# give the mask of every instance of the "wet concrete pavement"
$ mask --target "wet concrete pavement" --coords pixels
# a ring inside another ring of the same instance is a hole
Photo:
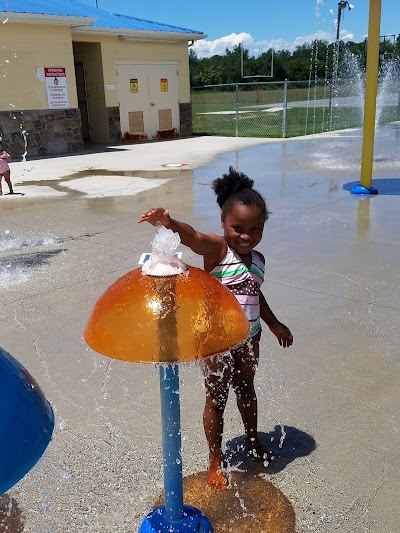
[[[400,343],[398,333],[400,302],[398,147],[395,128],[378,138],[373,182],[381,194],[370,198],[353,196],[346,189],[359,178],[360,133],[271,143],[261,139],[200,138],[132,146],[100,153],[17,163],[12,168],[16,190],[27,193],[21,198],[0,198],[0,279],[1,347],[22,362],[38,382],[56,410],[57,425],[52,442],[39,464],[8,494],[13,500],[11,511],[24,525],[24,532],[134,532],[162,490],[161,434],[157,370],[151,366],[130,364],[108,359],[88,350],[81,336],[94,302],[113,281],[136,266],[141,252],[149,250],[153,227],[135,224],[143,210],[160,204],[201,231],[219,232],[219,212],[209,183],[231,165],[248,174],[268,202],[272,215],[259,248],[267,258],[267,273],[263,291],[274,312],[294,332],[295,344],[283,351],[266,329],[261,340],[261,360],[256,379],[259,401],[259,426],[262,438],[276,452],[276,463],[259,474],[276,486],[292,504],[296,518],[296,532],[398,532],[400,519],[397,502],[400,489],[398,458],[400,416]],[[183,476],[202,474],[207,468],[207,449],[201,423],[204,394],[200,369],[194,365],[182,367]],[[238,470],[246,466],[236,448],[244,432],[232,397],[226,412],[225,440],[231,464]],[[98,198],[83,191],[81,185],[60,193],[59,184],[78,172],[94,172],[86,177],[95,185],[97,178],[110,178],[98,188]],[[115,194],[112,171],[136,171],[124,195]],[[186,262],[201,267],[200,259],[182,247]],[[36,181],[48,180],[52,195],[42,194]],[[135,184],[135,176],[151,182],[145,191]],[[186,163],[181,169],[161,165]],[[96,168],[108,171],[97,177]]]

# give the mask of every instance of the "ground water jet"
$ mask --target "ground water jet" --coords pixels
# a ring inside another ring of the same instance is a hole
[[[160,226],[152,242],[153,253],[142,269],[135,269],[119,279],[99,298],[88,321],[84,334],[87,344],[97,352],[110,357],[127,361],[159,364],[161,407],[163,431],[164,491],[165,503],[149,513],[141,525],[140,532],[213,532],[212,526],[203,513],[194,507],[183,504],[180,415],[179,380],[178,364],[202,359],[225,352],[246,339],[249,332],[249,323],[240,305],[235,298],[220,282],[204,271],[187,265],[172,255],[180,241],[179,236]]]
[[[400,62],[398,57],[393,57],[381,65],[379,76],[379,81],[376,108],[376,128],[385,121],[383,119],[383,112],[385,107],[392,106],[396,108],[396,113],[393,113],[391,118],[400,119],[400,89],[399,85],[400,79]]]
[[[346,48],[344,52],[343,57],[338,75],[338,83],[334,98],[333,106],[337,109],[342,106],[346,106],[355,109],[354,123],[354,127],[362,127],[364,115],[366,70],[359,57]],[[398,58],[394,57],[386,60],[381,63],[379,67],[377,97],[376,101],[375,130],[381,125],[391,120],[399,120],[399,101],[400,93],[399,89],[400,67]],[[384,111],[386,107],[388,110],[385,117]]]

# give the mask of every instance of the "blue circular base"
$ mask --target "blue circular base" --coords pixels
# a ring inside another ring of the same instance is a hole
[[[364,187],[360,185],[355,185],[357,186],[352,187],[351,192],[353,194],[371,194],[375,195],[378,194],[378,190],[377,189],[373,187],[369,188]]]
[[[0,416],[0,494],[2,494],[15,484],[32,468],[42,455],[51,439],[54,426],[53,410],[37,383],[24,367],[6,351],[0,348],[0,403],[1,407]]]
[[[183,519],[178,522],[169,522],[165,517],[165,507],[161,506],[156,508],[149,513],[143,521],[139,530],[139,533],[161,533],[165,532],[172,533],[214,533],[211,523],[201,511],[189,505],[183,505]]]

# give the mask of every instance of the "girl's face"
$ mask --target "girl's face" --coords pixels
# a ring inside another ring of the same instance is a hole
[[[265,220],[264,215],[260,207],[252,205],[247,206],[240,204],[234,204],[222,221],[222,227],[224,230],[224,236],[228,246],[241,255],[247,255],[260,242],[262,238]]]

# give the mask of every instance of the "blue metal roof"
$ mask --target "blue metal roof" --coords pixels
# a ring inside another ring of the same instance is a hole
[[[21,13],[51,16],[76,17],[86,17],[91,19],[96,18],[96,22],[92,23],[88,22],[88,26],[92,27],[113,29],[120,30],[153,31],[177,33],[199,34],[199,38],[203,33],[199,31],[141,19],[129,16],[112,13],[91,6],[75,0],[7,0],[6,5],[6,10],[2,9],[1,11],[6,11],[10,13]]]

